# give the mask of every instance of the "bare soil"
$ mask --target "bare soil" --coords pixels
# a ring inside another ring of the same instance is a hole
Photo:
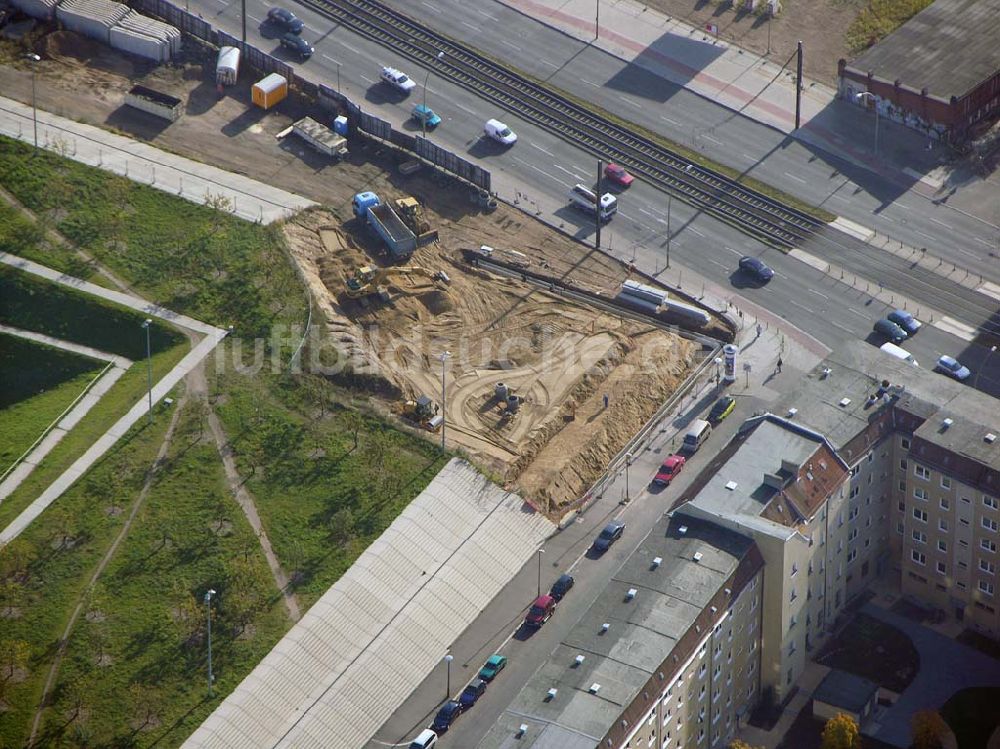
[[[460,250],[485,244],[524,253],[531,267],[610,297],[631,273],[626,265],[583,245],[504,203],[492,214],[477,213],[466,187],[438,185],[426,174],[401,179],[392,152],[356,147],[345,162],[332,163],[293,138],[274,137],[305,112],[291,99],[267,113],[250,106],[248,80],[219,100],[208,74],[212,61],[195,59],[170,67],[149,68],[66,32],[54,32],[35,45],[44,59],[38,66],[38,106],[74,119],[117,129],[162,148],[302,194],[324,205],[323,209],[304,212],[283,227],[291,252],[311,291],[327,341],[351,361],[351,372],[369,376],[373,400],[384,410],[399,413],[404,400],[423,394],[440,401],[442,350],[453,352],[446,369],[449,441],[541,507],[550,509],[577,498],[690,371],[697,346],[678,336],[586,306],[517,279],[480,271],[462,261]],[[419,199],[440,241],[418,250],[410,264],[447,273],[450,284],[419,276],[396,276],[387,282],[390,303],[350,300],[344,293],[346,279],[359,265],[387,263],[371,236],[352,220],[350,198],[361,189],[373,190],[386,200],[410,193]],[[186,101],[186,114],[172,126],[123,106],[124,93],[137,82]],[[11,96],[30,101],[30,71],[0,65],[0,87]],[[496,383],[505,382],[523,400],[516,414],[505,414],[494,396]],[[98,95],[77,96],[82,81]]]

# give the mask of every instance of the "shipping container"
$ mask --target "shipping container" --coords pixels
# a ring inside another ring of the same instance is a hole
[[[276,73],[272,73],[252,86],[252,102],[266,111],[287,97],[288,91],[288,83],[286,78]]]
[[[176,121],[182,115],[183,103],[181,99],[158,92],[140,85],[132,87],[126,95],[125,100],[126,105],[139,109],[172,122]]]

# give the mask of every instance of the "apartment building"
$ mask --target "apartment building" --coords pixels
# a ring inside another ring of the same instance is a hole
[[[763,560],[755,544],[746,537],[702,520],[678,513],[661,519],[566,637],[515,698],[479,744],[485,749],[513,745],[580,749],[598,746],[622,749],[672,749],[685,746],[721,746],[728,742],[759,699]]]

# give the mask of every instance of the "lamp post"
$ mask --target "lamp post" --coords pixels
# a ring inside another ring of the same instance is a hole
[[[600,0],[596,0],[595,28],[595,40],[599,39],[599,20],[600,4]]]
[[[626,489],[626,496],[625,494],[626,501],[630,501],[630,492],[629,475],[629,471],[633,457],[631,453],[625,453],[625,467]]]
[[[209,696],[213,695],[214,674],[212,668],[211,623],[211,601],[216,592],[213,588],[205,592],[204,601],[206,606],[207,624],[208,660],[208,686]]]
[[[37,152],[38,146],[37,117],[36,96],[36,63],[40,61],[40,56],[34,53],[26,55],[26,58],[31,61],[32,75],[32,103],[33,115],[34,137],[34,146]]]
[[[142,325],[146,332],[147,366],[147,379],[148,401],[148,420],[151,425],[152,422],[152,394],[151,390],[152,386],[151,363],[150,332],[151,319],[147,318]]]
[[[446,388],[445,369],[446,361],[450,358],[451,354],[449,351],[445,351],[438,356],[441,362],[441,412],[442,416],[441,433],[441,451],[445,453],[446,445]]]
[[[870,92],[866,91],[864,92],[860,92],[855,95],[855,99],[858,101],[864,101],[868,96],[872,101],[875,112],[875,123],[874,146],[874,151],[876,156],[878,155],[879,147],[879,120],[880,116],[875,95]]]
[[[446,682],[446,690],[445,701],[447,702],[450,698],[450,667],[453,657],[451,654],[447,654],[443,657],[446,664],[447,673]]]
[[[721,372],[720,368],[722,363],[722,357],[715,357],[714,361],[716,368],[716,379],[717,385],[721,380]]]
[[[973,383],[973,388],[978,388],[978,380],[982,370],[986,369],[989,361],[993,354],[997,349],[997,345],[990,346],[990,352],[987,354],[982,366],[977,371]]]
[[[421,118],[422,128],[422,133],[423,137],[426,137],[427,127],[427,87],[432,70],[429,69],[425,78],[423,89],[423,113]],[[437,54],[435,60],[440,61],[444,56],[444,52],[442,51]]]
[[[341,92],[341,80],[340,75],[341,63],[336,63],[337,73],[337,89],[339,95]]]
[[[668,192],[667,228],[666,257],[666,268],[670,269],[671,229],[671,219],[672,195]]]
[[[537,586],[537,596],[541,596],[541,560],[544,553],[544,549],[540,548],[537,551],[537,556],[538,568],[537,577],[538,581]]]

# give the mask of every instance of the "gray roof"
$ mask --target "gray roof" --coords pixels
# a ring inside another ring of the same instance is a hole
[[[864,342],[854,341],[833,352],[802,379],[796,388],[782,400],[782,407],[774,410],[780,416],[786,416],[789,408],[797,408],[793,420],[825,436],[838,451],[852,438],[866,427],[877,408],[865,405],[868,397],[874,394],[883,378],[903,388],[896,396],[896,406],[928,420],[915,434],[930,442],[977,461],[996,470],[1000,470],[1000,439],[991,445],[983,439],[987,433],[1000,434],[1000,410],[996,399],[932,370],[933,362],[917,367],[897,359]],[[954,423],[946,430],[940,429],[944,417],[951,417]],[[845,405],[838,405],[845,397],[851,401]],[[829,368],[830,374],[824,377],[823,370]]]
[[[856,713],[860,713],[878,691],[878,685],[869,680],[841,670],[833,669],[827,675],[813,693],[813,699]]]
[[[947,100],[953,96],[961,97],[1000,70],[1000,0],[937,0],[847,66],[854,71],[866,75],[871,71],[878,78],[891,83],[899,79],[902,84],[918,91],[926,87],[931,94]]]
[[[188,739],[184,747],[242,748],[317,747],[351,749],[364,745],[444,655],[450,645],[531,556],[555,527],[540,514],[527,511],[521,498],[492,484],[464,461],[454,458],[323,596]]]
[[[482,749],[517,747],[573,749],[595,746],[670,654],[714,595],[721,589],[753,546],[753,541],[708,522],[675,514],[674,518],[662,517],[587,611],[510,704],[480,743]],[[522,723],[529,728],[520,740],[514,737]],[[628,589],[638,590],[634,600],[625,600]],[[555,699],[545,699],[550,688],[558,689]],[[658,568],[651,565],[654,556],[663,559]],[[580,666],[574,664],[578,654],[586,658]],[[596,695],[589,690],[594,683],[601,685]],[[601,633],[603,622],[611,625],[606,633]],[[698,562],[693,559],[696,552],[702,554]]]

